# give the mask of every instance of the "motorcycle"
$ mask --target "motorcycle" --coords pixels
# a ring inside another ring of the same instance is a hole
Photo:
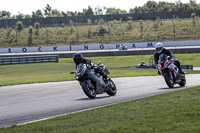
[[[164,54],[162,54],[159,56],[158,67],[159,73],[164,77],[165,81],[169,88],[173,88],[174,86],[174,84],[179,84],[181,86],[185,86],[186,82],[185,73],[180,73],[180,71],[176,65],[174,64],[174,60],[170,59],[170,57]]]
[[[105,65],[101,64],[101,62],[99,62],[98,65],[94,65],[93,63],[89,64],[82,64],[82,63],[77,66],[77,68],[76,72],[70,72],[70,74],[75,74],[74,76],[77,81],[79,81],[80,84],[84,93],[90,98],[92,99],[96,98],[96,95],[99,94],[106,93],[111,96],[113,96],[116,94],[117,90],[115,84],[108,76],[110,73],[106,67]],[[105,75],[103,76],[102,77],[102,72]],[[102,85],[103,83],[103,87]]]

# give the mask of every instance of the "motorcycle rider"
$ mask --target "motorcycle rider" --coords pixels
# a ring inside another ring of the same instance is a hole
[[[76,64],[76,68],[77,70],[77,66],[82,63],[82,64],[86,64],[87,65],[88,63],[89,68],[87,69],[94,69],[95,71],[95,72],[99,72],[102,76],[106,76],[108,75],[104,75],[104,73],[99,70],[100,69],[94,67],[93,62],[92,64],[91,60],[84,58],[82,54],[81,53],[77,53],[73,55],[73,59],[75,64]],[[101,80],[95,75],[93,71],[88,70],[90,71],[87,72],[87,76],[97,83],[97,87],[98,89],[100,85],[101,86],[104,88],[107,88],[111,86],[110,82],[107,84],[104,83],[103,80]],[[99,90],[102,91],[104,90]]]
[[[73,59],[75,64],[77,65],[75,66],[77,70],[77,66],[81,63],[86,64],[90,64],[92,67],[91,62],[91,60],[87,59],[85,59],[81,53],[77,53],[73,55]]]
[[[75,64],[77,65],[75,66],[77,70],[77,66],[81,63],[85,64],[89,64],[90,65],[90,69],[95,69],[95,73],[96,72],[100,73],[103,77],[107,78],[107,74],[106,76],[103,71],[101,69],[97,68],[96,69],[90,59],[88,59],[84,58],[82,54],[81,53],[77,53],[73,55],[73,59]]]
[[[154,54],[154,61],[157,69],[159,69],[159,67],[158,63],[159,57],[161,54],[165,54],[169,56],[171,56],[169,57],[175,61],[174,64],[179,68],[180,72],[180,73],[184,74],[184,73],[182,69],[179,61],[177,60],[172,52],[164,48],[164,47],[163,43],[159,42],[157,44],[156,42],[155,49],[156,47],[156,52]],[[161,73],[159,72],[158,72],[159,74]]]

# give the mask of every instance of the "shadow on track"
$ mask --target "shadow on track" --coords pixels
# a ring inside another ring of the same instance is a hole
[[[97,97],[94,99],[88,98],[84,98],[76,99],[76,101],[89,100],[101,99],[110,97],[112,96],[100,96],[102,97]]]
[[[177,86],[173,88],[166,87],[168,88],[159,88],[159,90],[164,90],[169,89],[167,90],[171,89],[175,89],[182,88],[184,87]]]

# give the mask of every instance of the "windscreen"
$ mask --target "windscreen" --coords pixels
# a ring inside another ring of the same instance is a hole
[[[167,55],[163,54],[162,53],[159,57],[159,64],[164,64],[166,61],[168,57]]]

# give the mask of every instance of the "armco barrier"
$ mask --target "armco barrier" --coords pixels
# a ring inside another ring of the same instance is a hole
[[[58,61],[58,56],[56,55],[39,55],[35,56],[26,56],[10,57],[0,57],[0,65],[4,65],[19,64],[26,64],[35,63],[39,63],[54,62],[58,62],[59,60]]]
[[[182,69],[186,69],[193,70],[193,65],[181,65]]]

